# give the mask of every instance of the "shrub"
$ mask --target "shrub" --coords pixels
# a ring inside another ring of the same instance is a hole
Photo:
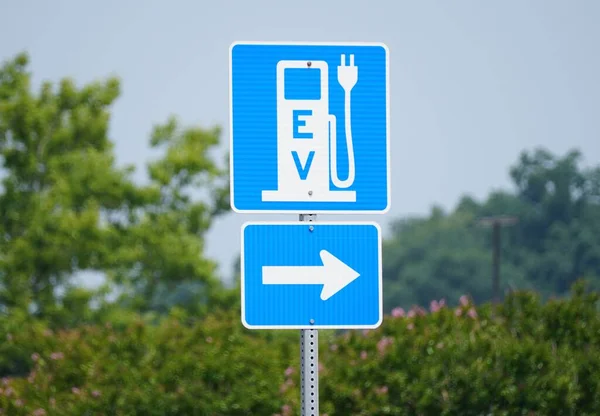
[[[457,309],[448,309],[443,302],[432,302],[432,311],[428,313],[421,308],[414,308],[407,314],[397,308],[377,331],[349,332],[328,345],[321,345],[322,370],[320,380],[321,412],[330,415],[527,415],[533,414],[572,415],[600,415],[600,321],[597,308],[598,294],[585,294],[578,284],[571,299],[542,304],[534,293],[514,293],[494,312],[489,305],[477,309],[465,296]],[[297,411],[297,397],[289,395],[288,402],[293,411]]]
[[[32,326],[12,335],[4,345],[4,350],[28,351],[32,371],[25,377],[4,378],[0,394],[0,408],[10,415],[30,415],[36,412],[45,415],[243,415],[251,414],[266,415],[275,413],[284,404],[277,389],[283,380],[285,368],[289,365],[281,347],[273,348],[277,341],[269,343],[261,337],[247,332],[233,316],[216,316],[191,326],[182,325],[177,318],[168,318],[155,327],[140,321],[119,330],[114,329],[111,325],[82,327],[75,330],[52,332]]]
[[[450,309],[442,302],[432,302],[430,312],[417,307],[406,313],[396,308],[379,329],[370,331],[320,332],[320,412],[329,416],[370,415],[600,415],[600,324],[597,293],[586,293],[579,284],[570,299],[556,300],[543,304],[534,293],[514,293],[496,308],[486,305],[477,307],[466,297],[461,298],[460,307]],[[299,414],[298,331],[248,331],[241,326],[238,310],[209,317],[201,322],[184,323],[185,319],[176,315],[151,324],[142,320],[121,322],[119,326],[108,324],[51,332],[40,323],[12,317],[0,323],[0,369],[6,377],[0,382],[0,408],[8,415],[287,415]]]

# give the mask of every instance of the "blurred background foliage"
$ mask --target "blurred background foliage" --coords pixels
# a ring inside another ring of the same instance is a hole
[[[182,126],[174,116],[154,128],[148,142],[162,155],[147,164],[148,182],[142,185],[132,181],[133,166],[116,166],[109,130],[111,107],[120,94],[120,81],[115,77],[78,87],[70,78],[32,90],[28,54],[22,53],[0,66],[0,361],[0,412],[12,415],[246,415],[287,415],[298,412],[298,339],[296,331],[248,331],[240,325],[239,274],[230,287],[223,284],[213,261],[204,255],[205,236],[215,218],[229,210],[227,158],[218,160],[213,151],[221,141],[221,129]],[[575,149],[557,156],[544,149],[525,150],[509,170],[515,189],[494,191],[482,202],[465,195],[450,213],[434,205],[428,216],[397,219],[384,243],[384,307],[388,315],[380,329],[366,333],[322,331],[322,413],[330,415],[369,415],[600,414],[600,328],[596,292],[600,285],[600,166],[582,168],[583,156]],[[519,223],[501,230],[501,304],[491,306],[492,241],[490,228],[480,227],[480,218],[502,215],[515,216]],[[105,277],[105,283],[96,290],[80,284],[77,276],[92,272]]]

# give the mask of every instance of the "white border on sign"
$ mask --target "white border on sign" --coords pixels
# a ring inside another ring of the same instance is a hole
[[[385,43],[379,42],[320,42],[286,41],[234,41],[229,48],[229,137],[230,147],[229,157],[230,169],[230,207],[234,212],[244,214],[296,214],[309,212],[315,214],[386,214],[391,208],[391,150],[390,127],[390,76],[389,49]],[[294,209],[279,209],[275,210],[249,209],[238,209],[235,205],[234,191],[233,154],[233,119],[232,76],[232,54],[233,48],[238,45],[272,45],[289,46],[293,45],[312,46],[380,46],[385,50],[386,58],[386,165],[387,198],[386,207],[381,210],[321,210],[310,208],[300,210]]]
[[[380,225],[373,221],[360,221],[338,222],[329,221],[321,222],[278,221],[273,222],[267,221],[248,221],[243,224],[241,228],[240,274],[241,300],[241,320],[244,327],[251,330],[258,329],[269,329],[273,330],[282,329],[374,329],[379,327],[383,321],[383,305],[382,250],[382,234]],[[364,225],[371,225],[375,227],[377,231],[378,257],[378,279],[379,291],[378,295],[379,311],[379,317],[377,323],[370,325],[308,325],[251,325],[246,321],[245,310],[245,271],[244,248],[244,234],[245,228],[250,225],[273,225],[312,226],[328,225],[341,226]]]

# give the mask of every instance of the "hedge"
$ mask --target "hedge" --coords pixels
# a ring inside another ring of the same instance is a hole
[[[448,307],[443,300],[432,302],[430,309],[416,308],[406,312],[397,307],[378,330],[344,332],[320,331],[320,386],[322,415],[600,415],[600,324],[597,294],[585,292],[579,283],[569,299],[555,300],[542,304],[535,294],[526,292],[512,294],[497,308],[487,305],[477,307],[464,295],[457,307]],[[299,413],[298,331],[248,331],[241,326],[238,310],[199,321],[190,323],[177,316],[170,316],[156,324],[140,319],[121,325],[108,323],[52,332],[43,323],[13,316],[0,320],[0,414],[19,415],[275,415],[286,416]]]

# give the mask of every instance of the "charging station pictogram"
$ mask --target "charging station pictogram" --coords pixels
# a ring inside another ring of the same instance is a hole
[[[317,213],[385,213],[390,207],[389,62],[387,46],[376,43],[297,43],[237,42],[230,47],[230,130],[231,206],[234,211],[242,213],[267,213],[306,212]]]

